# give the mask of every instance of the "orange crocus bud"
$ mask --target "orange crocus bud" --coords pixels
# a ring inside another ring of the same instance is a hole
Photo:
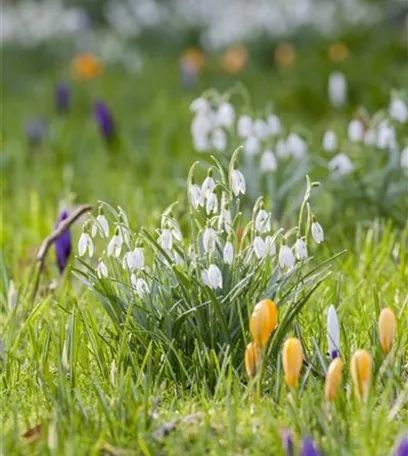
[[[247,374],[251,379],[255,376],[258,370],[261,359],[261,352],[259,348],[255,345],[256,344],[252,342],[247,345],[245,355],[245,365]]]
[[[357,350],[354,354],[351,360],[351,373],[355,388],[355,392],[356,396],[360,399],[366,396],[368,391],[371,374],[372,366],[372,358],[370,354],[365,350]]]
[[[392,347],[393,341],[396,331],[396,318],[394,312],[389,308],[385,308],[380,312],[379,323],[379,332],[380,344],[385,354],[389,353]]]
[[[328,402],[334,400],[339,386],[341,382],[342,375],[342,371],[344,363],[341,358],[335,358],[331,363],[327,372],[325,384],[325,397]]]
[[[229,48],[225,53],[222,59],[222,65],[225,70],[226,71],[231,74],[237,74],[241,72],[245,66],[247,62],[248,57],[248,53],[246,49],[243,45],[234,45]]]
[[[302,346],[300,342],[297,338],[290,338],[285,341],[283,348],[282,356],[284,373],[286,382],[289,387],[295,387],[297,383],[303,362],[303,351]]]
[[[274,302],[268,299],[266,299],[261,301],[256,305],[250,318],[249,327],[252,336],[256,344],[260,347],[266,345],[271,334],[277,325],[277,308]]]
[[[89,52],[85,52],[78,55],[74,58],[72,65],[72,69],[75,77],[85,80],[93,79],[99,76],[102,72],[102,64],[98,58],[93,54]]]

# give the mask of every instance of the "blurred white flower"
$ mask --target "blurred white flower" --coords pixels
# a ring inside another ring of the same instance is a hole
[[[207,253],[213,251],[215,247],[218,237],[217,232],[212,228],[206,228],[203,234],[203,243],[204,251]]]
[[[144,249],[141,247],[136,247],[133,252],[133,264],[135,269],[143,269],[145,264],[145,262]]]
[[[121,252],[123,241],[122,237],[120,234],[116,233],[115,234],[111,239],[108,245],[107,250],[107,256],[110,257],[113,255],[117,258],[119,257]]]
[[[376,144],[378,148],[383,149],[390,148],[394,146],[396,141],[395,138],[395,131],[393,127],[385,120],[378,125],[377,130],[377,144]]]
[[[263,259],[267,254],[267,247],[264,240],[259,236],[256,236],[254,240],[253,247],[254,252],[258,260]]]
[[[232,218],[231,213],[229,209],[225,208],[221,210],[220,215],[218,221],[218,227],[219,231],[221,231],[225,230],[225,232],[230,233],[232,229]]]
[[[329,130],[325,132],[323,139],[323,147],[324,151],[328,152],[332,152],[336,150],[338,146],[337,141],[337,137],[334,131],[330,130]]]
[[[275,255],[276,255],[276,246],[272,236],[267,235],[265,239],[265,244],[267,251],[267,252],[271,257]]]
[[[218,199],[215,193],[211,192],[212,193],[207,193],[206,200],[206,211],[207,215],[210,215],[212,213],[217,213],[218,209]]]
[[[277,168],[277,160],[274,154],[271,150],[265,150],[261,157],[260,164],[260,170],[264,172],[271,171],[275,171]]]
[[[401,169],[402,167],[408,174],[408,146],[407,146],[402,150],[400,160]]]
[[[199,206],[203,206],[204,202],[204,201],[200,187],[196,184],[191,184],[189,187],[189,191],[191,203],[194,208],[198,209]]]
[[[339,356],[340,336],[339,324],[337,314],[335,309],[333,305],[331,305],[328,310],[327,325],[328,348],[331,359],[334,359]]]
[[[324,232],[321,226],[318,222],[314,221],[312,224],[311,229],[311,233],[313,238],[318,245],[324,241]]]
[[[253,129],[254,135],[258,137],[261,140],[265,140],[268,136],[269,131],[267,123],[262,119],[257,118],[254,122],[253,125]]]
[[[238,118],[237,127],[237,133],[239,137],[244,138],[249,137],[252,133],[252,119],[250,116],[246,115],[242,115]]]
[[[149,287],[145,279],[138,277],[134,274],[132,274],[131,277],[131,282],[136,293],[139,297],[141,300],[147,293],[151,292],[150,291]]]
[[[282,128],[280,118],[274,114],[270,114],[267,118],[267,123],[269,131],[270,136],[274,136],[280,133]]]
[[[257,214],[256,218],[255,219],[255,229],[260,233],[270,232],[271,227],[270,214],[263,209],[260,209]]]
[[[360,120],[356,119],[354,119],[349,123],[348,128],[348,137],[351,142],[358,142],[362,140],[364,136],[364,128],[363,124]]]
[[[107,277],[108,277],[108,271],[106,266],[104,262],[101,260],[98,264],[96,268],[96,271],[98,278]]]
[[[279,252],[279,264],[282,269],[285,268],[292,269],[295,263],[295,258],[291,250],[287,245],[283,244],[282,245]]]
[[[403,100],[399,98],[394,98],[391,102],[389,108],[389,115],[394,119],[401,123],[405,123],[407,121],[408,117],[408,110],[407,106]]]
[[[308,255],[307,247],[305,242],[300,238],[298,238],[295,244],[294,249],[295,251],[295,255],[298,260],[302,260],[307,259]]]
[[[193,136],[193,143],[194,149],[198,152],[203,152],[207,151],[210,147],[209,140],[208,142],[208,137],[205,135],[195,135],[197,136]]]
[[[218,108],[217,115],[217,124],[228,129],[232,127],[235,119],[235,109],[233,105],[231,103],[227,102],[222,102]]]
[[[276,155],[280,158],[285,158],[289,156],[289,151],[285,140],[281,139],[279,139],[276,144]]]
[[[79,239],[78,246],[78,252],[79,256],[83,256],[88,251],[89,258],[93,256],[94,248],[92,240],[88,233],[84,232],[83,231]]]
[[[226,134],[222,128],[217,128],[212,131],[211,138],[211,143],[214,149],[215,149],[219,152],[224,152],[226,148],[227,144],[227,138]]]
[[[122,260],[122,265],[123,269],[127,270],[128,268],[131,272],[134,268],[134,261],[133,252],[126,252]]]
[[[334,175],[341,176],[346,175],[350,173],[354,170],[354,165],[346,154],[340,153],[335,156],[328,164],[329,169]]]
[[[252,136],[248,136],[243,145],[243,149],[245,154],[249,157],[251,157],[259,153],[261,148],[261,143],[258,137],[254,136],[250,135]]]
[[[158,242],[162,249],[167,250],[171,250],[173,246],[173,236],[171,230],[166,228],[167,229],[163,229],[158,239]]]
[[[202,197],[206,197],[208,193],[212,193],[215,187],[215,183],[214,179],[210,173],[204,180],[202,185],[201,190]]]
[[[231,184],[232,190],[235,196],[237,196],[241,193],[244,195],[246,191],[246,182],[244,177],[241,171],[237,169],[233,169],[231,173]]]
[[[344,105],[347,101],[347,81],[343,73],[337,71],[330,74],[328,84],[328,92],[330,103],[335,107],[340,107]]]
[[[103,214],[99,214],[96,218],[96,222],[93,223],[91,229],[91,236],[94,237],[96,236],[98,230],[100,229],[102,230],[102,234],[105,238],[109,236],[109,227],[108,222],[106,218]]]
[[[202,273],[202,279],[204,284],[215,290],[219,288],[221,290],[223,285],[222,274],[220,270],[217,265],[213,264],[211,264],[208,269],[204,269]]]
[[[297,158],[301,158],[306,154],[307,150],[307,144],[300,136],[295,133],[290,133],[286,141],[286,146],[288,151],[293,157]]]
[[[201,113],[206,112],[210,110],[210,105],[207,99],[203,97],[200,97],[196,99],[190,104],[190,110],[193,112],[197,113]]]
[[[231,242],[228,241],[225,245],[223,251],[223,259],[224,263],[231,265],[233,261],[234,255],[234,248]]]

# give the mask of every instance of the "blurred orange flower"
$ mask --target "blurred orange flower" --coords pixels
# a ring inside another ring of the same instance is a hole
[[[221,64],[225,71],[231,74],[237,74],[241,72],[245,66],[247,62],[248,58],[248,53],[246,49],[243,45],[233,45],[226,51],[222,58]]]
[[[182,66],[186,67],[189,70],[197,73],[203,69],[204,63],[204,53],[200,49],[195,47],[191,47],[186,50],[181,56],[180,61]]]
[[[85,52],[78,55],[74,58],[72,64],[72,68],[74,76],[80,79],[86,80],[93,79],[101,75],[103,68],[102,64],[98,58],[93,54],[89,52]]]
[[[340,42],[336,42],[331,45],[329,49],[329,56],[330,60],[336,63],[342,62],[346,60],[348,60],[347,59],[349,55],[349,51],[348,47],[344,44]]]
[[[275,61],[278,66],[285,68],[293,66],[295,62],[296,58],[296,51],[294,46],[290,43],[286,42],[281,42],[283,43],[279,43],[275,50],[274,55]]]

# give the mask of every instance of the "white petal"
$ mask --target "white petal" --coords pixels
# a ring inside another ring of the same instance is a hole
[[[79,256],[83,256],[85,253],[87,249],[87,242],[86,233],[83,232],[80,237],[78,244],[78,252]]]
[[[233,261],[234,255],[234,250],[233,246],[231,242],[227,242],[225,245],[223,252],[223,259],[225,263],[231,265]]]
[[[267,251],[266,250],[266,246],[264,241],[261,237],[257,236],[256,238],[255,236],[253,248],[257,259],[263,259],[266,255]]]
[[[324,234],[323,230],[321,226],[318,222],[313,222],[311,228],[312,237],[318,245],[324,241]]]
[[[260,166],[261,171],[275,171],[277,168],[277,160],[275,156],[271,150],[266,150],[261,157]]]
[[[280,250],[279,253],[279,264],[282,269],[286,267],[290,269],[294,266],[295,262],[295,258],[294,257],[291,249],[286,245],[282,245]]]
[[[328,333],[328,343],[329,353],[331,357],[335,357],[334,354],[335,352],[338,355],[340,343],[340,335],[339,324],[337,314],[335,309],[333,305],[331,305],[328,311],[327,331]]]

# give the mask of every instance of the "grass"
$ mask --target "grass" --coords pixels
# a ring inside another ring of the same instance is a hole
[[[60,201],[70,204],[103,200],[123,207],[129,215],[132,232],[153,231],[165,207],[177,198],[181,201],[176,212],[185,233],[189,218],[185,194],[188,169],[197,157],[191,145],[189,103],[208,85],[227,90],[236,80],[219,72],[214,61],[193,93],[182,91],[175,59],[149,57],[141,75],[129,75],[116,68],[108,68],[103,79],[86,84],[74,82],[74,107],[65,119],[53,114],[52,93],[54,80],[66,77],[66,63],[51,66],[45,49],[39,54],[28,54],[15,77],[5,71],[5,104],[9,113],[3,120],[2,154],[1,339],[4,347],[1,362],[1,445],[3,454],[108,454],[112,455],[201,454],[285,454],[281,441],[282,428],[293,430],[297,448],[303,436],[311,434],[325,455],[392,455],[398,438],[408,432],[408,335],[407,254],[408,230],[391,219],[353,210],[333,220],[326,199],[316,197],[313,212],[325,220],[326,242],[314,252],[316,265],[347,249],[330,264],[330,273],[291,322],[282,336],[295,335],[301,339],[308,365],[304,365],[297,390],[292,395],[284,383],[279,343],[272,342],[263,363],[261,379],[247,381],[243,361],[244,341],[249,341],[246,317],[238,348],[225,345],[200,344],[200,338],[182,334],[180,343],[189,340],[185,354],[179,346],[174,352],[181,360],[175,368],[169,361],[172,341],[158,342],[151,333],[129,322],[116,328],[96,298],[70,273],[54,286],[59,274],[50,254],[36,301],[30,301],[28,292],[36,249],[55,223]],[[288,124],[305,125],[316,139],[333,119],[343,128],[350,114],[362,103],[371,111],[387,105],[391,87],[403,87],[406,74],[406,51],[400,39],[386,35],[380,42],[390,53],[385,55],[374,49],[380,39],[375,34],[363,45],[353,36],[348,37],[353,53],[342,69],[348,74],[351,88],[351,104],[343,113],[333,113],[325,98],[325,81],[332,67],[323,56],[328,43],[317,44],[313,51],[300,47],[295,68],[282,70],[252,62],[242,77],[256,111],[264,108],[266,100],[274,100],[278,111]],[[328,406],[324,400],[324,377],[328,362],[326,340],[326,313],[331,303],[336,306],[341,326],[341,355],[345,362],[342,385],[336,400]],[[364,404],[354,398],[349,366],[352,353],[359,348],[366,348],[373,356],[373,373],[369,397]],[[120,144],[115,156],[97,134],[91,113],[93,99],[102,97],[110,104],[119,128]],[[397,314],[398,328],[392,353],[385,357],[378,341],[377,324],[380,310],[387,305]],[[33,150],[28,147],[23,132],[24,120],[41,113],[49,118],[49,139]],[[262,279],[245,294],[244,307],[251,309],[265,289]],[[212,294],[188,282],[186,295],[198,300]],[[6,297],[11,278],[19,291],[18,304],[11,308]],[[169,287],[162,308],[172,307],[177,287]],[[212,334],[224,335],[219,327],[208,328],[200,327],[203,340]],[[80,227],[72,228],[76,255]],[[295,216],[288,216],[285,228],[296,224]],[[79,259],[72,259],[70,270],[80,268]],[[32,72],[32,62],[38,60],[38,75]],[[243,200],[248,213],[251,202]],[[310,177],[320,179],[319,170]],[[336,202],[337,192],[329,196]]]

